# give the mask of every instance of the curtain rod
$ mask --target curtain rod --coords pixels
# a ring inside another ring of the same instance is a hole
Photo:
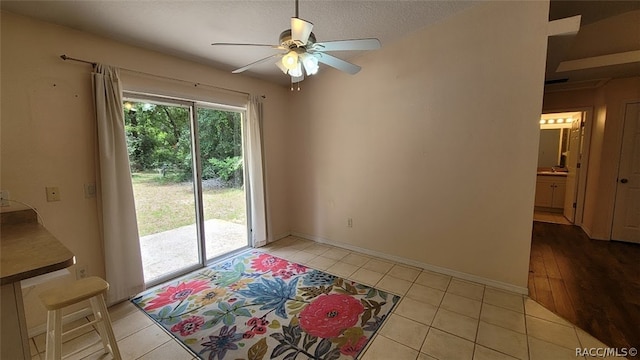
[[[60,58],[66,61],[66,60],[70,60],[84,63],[89,64],[95,67],[97,64],[97,63],[84,60],[68,57],[68,56],[64,54],[60,56]]]
[[[156,77],[165,79],[187,83],[191,84],[195,84],[195,86],[205,86],[214,88],[246,95],[252,95],[249,93],[240,91],[203,83],[189,81],[175,78],[158,75],[130,69],[125,68],[121,68],[121,69],[132,72]],[[97,64],[97,63],[81,59],[70,57],[64,54],[59,57],[63,60],[69,60],[83,63],[92,65],[94,68]],[[266,95],[260,95],[261,98],[266,99]]]

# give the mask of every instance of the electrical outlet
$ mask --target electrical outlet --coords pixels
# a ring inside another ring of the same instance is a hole
[[[0,193],[0,206],[5,207],[10,206],[10,195],[8,190],[1,190]]]
[[[60,201],[61,199],[60,192],[58,187],[46,187],[46,193],[47,201],[49,202]]]
[[[78,279],[82,279],[87,277],[88,275],[88,269],[87,265],[78,265],[76,268],[76,278]]]
[[[350,228],[354,227],[353,226],[353,220],[352,218],[348,218],[347,222],[347,226]]]

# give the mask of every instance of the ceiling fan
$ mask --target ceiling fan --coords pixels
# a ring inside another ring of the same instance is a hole
[[[361,67],[326,53],[333,51],[375,50],[380,48],[380,40],[373,38],[317,42],[315,35],[312,31],[313,27],[312,23],[299,18],[299,0],[295,0],[295,17],[291,17],[291,28],[283,31],[279,37],[279,45],[240,43],[213,43],[214,46],[251,46],[268,47],[283,51],[259,60],[232,71],[234,73],[240,73],[256,65],[276,60],[275,64],[283,73],[291,76],[292,89],[294,84],[304,80],[304,73],[308,76],[317,74],[319,62],[353,75],[360,71]]]

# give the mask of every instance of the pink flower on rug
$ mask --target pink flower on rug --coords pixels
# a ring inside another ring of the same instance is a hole
[[[346,342],[340,349],[340,353],[348,356],[355,357],[362,349],[366,343],[367,341],[367,337],[365,336],[361,336],[355,344],[353,344],[351,339]]]
[[[196,293],[209,288],[209,282],[202,280],[195,280],[189,282],[181,283],[177,286],[170,286],[163,292],[157,295],[144,309],[148,311],[165,306],[174,302],[183,300]]]
[[[342,294],[330,294],[320,296],[310,304],[302,310],[299,316],[300,325],[303,330],[312,335],[322,338],[333,338],[339,336],[344,329],[354,326],[357,322],[360,316],[364,311],[363,305],[356,299],[348,295]]]
[[[290,264],[290,269],[294,271],[298,274],[301,274],[306,272],[307,268],[306,266],[294,263]]]
[[[273,274],[273,276],[277,276],[283,279],[284,280],[291,278],[294,274],[292,271],[286,270],[281,270]]]
[[[288,266],[288,262],[282,259],[273,256],[268,254],[261,254],[255,259],[251,261],[251,267],[256,270],[263,272],[267,272],[269,271],[276,272],[284,269]]]
[[[199,330],[204,323],[204,318],[199,316],[192,316],[188,318],[171,327],[171,332],[180,332],[180,336],[187,336]]]

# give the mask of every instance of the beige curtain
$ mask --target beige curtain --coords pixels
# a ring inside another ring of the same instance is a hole
[[[247,124],[248,164],[249,170],[249,185],[251,209],[251,246],[256,247],[266,245],[267,241],[267,235],[266,214],[264,184],[262,144],[262,108],[261,97],[257,96],[250,96],[247,112],[248,113]]]
[[[122,90],[118,68],[98,64],[92,76],[93,80],[98,136],[98,149],[100,189],[100,205],[102,236],[105,260],[106,280],[111,285],[106,302],[113,303],[129,298],[144,289],[144,280],[135,208],[124,124],[124,115],[122,105]]]

